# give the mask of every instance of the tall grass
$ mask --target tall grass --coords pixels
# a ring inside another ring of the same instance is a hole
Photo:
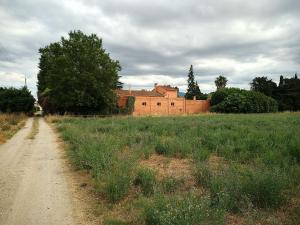
[[[176,194],[176,182],[172,180],[156,182],[153,174],[148,171],[140,171],[136,169],[139,160],[155,153],[168,157],[191,158],[195,167],[195,178],[198,184],[205,189],[212,207],[232,213],[242,213],[249,208],[263,209],[268,208],[276,209],[290,199],[286,194],[286,190],[295,189],[300,183],[299,179],[300,173],[299,163],[300,147],[300,113],[283,113],[281,114],[223,115],[214,115],[179,117],[150,117],[136,118],[132,117],[87,119],[77,118],[67,118],[54,120],[63,137],[70,145],[69,154],[73,163],[77,168],[90,170],[99,186],[99,191],[104,193],[108,200],[116,202],[126,197],[136,177],[143,193],[152,200],[156,188],[161,189],[163,194],[172,195]],[[208,159],[213,154],[223,159],[224,166],[217,170],[210,168]],[[176,200],[179,209],[190,206],[183,200]],[[197,213],[199,201],[192,198],[191,203]],[[148,212],[155,209],[159,201],[147,207]],[[166,205],[175,203],[168,200],[162,200]],[[174,218],[189,215],[189,214],[177,214]],[[168,217],[162,212],[157,218]],[[167,222],[160,222],[156,224],[167,224]],[[147,224],[154,224],[147,220]]]
[[[8,139],[13,136],[14,133],[18,130],[25,124],[24,122],[26,118],[27,117],[23,114],[1,114],[0,112],[0,143],[4,142]]]

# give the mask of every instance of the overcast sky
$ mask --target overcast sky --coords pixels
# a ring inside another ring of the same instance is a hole
[[[66,36],[70,30],[81,30],[87,34],[94,33],[103,38],[104,46],[114,59],[119,60],[122,66],[121,76],[126,88],[138,89],[143,88],[152,88],[154,83],[167,84],[179,87],[181,91],[185,91],[187,76],[190,65],[194,64],[194,71],[202,92],[209,92],[215,90],[214,79],[219,75],[227,76],[229,86],[244,88],[249,88],[250,81],[256,76],[267,76],[278,82],[279,75],[290,76],[300,71],[300,0],[254,0],[250,1],[238,0],[153,0],[149,1],[139,0],[75,0],[0,0],[0,86],[23,86],[25,74],[30,88],[35,95],[39,58],[38,49],[47,45],[52,42],[59,41],[61,36]]]

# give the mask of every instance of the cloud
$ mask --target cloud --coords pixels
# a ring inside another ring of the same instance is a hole
[[[38,70],[38,49],[59,40],[61,36],[67,36],[68,31],[79,29],[88,34],[95,33],[103,39],[104,46],[113,58],[119,60],[122,66],[121,74],[125,87],[138,88],[152,88],[154,83],[170,84],[179,87],[181,91],[185,91],[187,74],[190,64],[194,65],[195,75],[202,91],[209,92],[214,90],[214,79],[221,74],[228,78],[228,85],[244,88],[249,88],[249,84],[255,76],[266,75],[277,81],[280,74],[291,75],[300,70],[300,0],[255,0],[251,1],[233,0],[184,0],[154,0],[150,1],[128,0],[94,0],[88,1],[80,0],[52,1],[40,0],[1,0],[0,5],[0,85],[20,86],[24,76],[28,77],[28,85],[34,94],[36,90],[36,77]]]

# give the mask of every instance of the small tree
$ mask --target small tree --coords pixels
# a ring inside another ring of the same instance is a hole
[[[206,96],[202,93],[201,92],[198,84],[194,77],[193,65],[191,65],[188,76],[188,88],[186,93],[185,96],[186,99],[193,99],[194,97],[195,96],[197,100],[202,99],[206,99]]]
[[[220,88],[225,88],[228,80],[227,79],[226,77],[220,75],[220,76],[216,78],[215,83],[215,84],[217,88],[217,90],[222,89]]]

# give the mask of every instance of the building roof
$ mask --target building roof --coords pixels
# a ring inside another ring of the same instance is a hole
[[[169,85],[158,85],[155,87],[159,87],[165,89],[167,91],[177,91],[178,89],[178,87],[173,87]]]
[[[135,96],[152,97],[163,97],[163,95],[155,91],[139,90],[117,90],[117,95],[122,96]]]

